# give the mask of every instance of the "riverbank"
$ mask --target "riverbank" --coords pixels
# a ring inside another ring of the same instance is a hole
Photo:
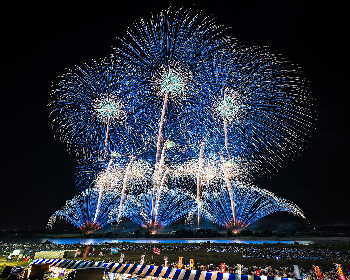
[[[324,245],[350,245],[350,237],[284,237],[286,238],[278,237],[240,237],[232,238],[226,237],[204,238],[159,238],[155,237],[151,238],[94,238],[86,235],[73,237],[71,236],[49,236],[45,235],[45,237],[32,237],[28,238],[22,237],[10,237],[0,238],[0,242],[5,243],[41,243],[48,242],[58,244],[71,244],[92,245],[111,243],[160,243],[164,244],[171,243],[216,243],[221,244],[228,243],[233,244],[231,243],[250,244],[248,243],[258,244],[269,243],[274,244],[278,243],[289,244],[299,243],[303,245],[319,244]]]

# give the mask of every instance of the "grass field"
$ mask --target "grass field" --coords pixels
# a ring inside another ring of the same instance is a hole
[[[20,262],[7,262],[5,257],[0,257],[0,276],[3,270],[6,266],[21,266],[26,267],[28,266],[28,262],[18,261]],[[4,280],[7,278],[0,278],[0,280]]]

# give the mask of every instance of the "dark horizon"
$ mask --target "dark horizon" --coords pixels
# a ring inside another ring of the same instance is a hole
[[[218,1],[210,4],[189,4],[185,1],[130,2],[121,4],[113,1],[105,1],[91,6],[61,2],[44,6],[32,3],[10,4],[5,11],[6,15],[2,19],[3,43],[1,47],[1,85],[3,112],[2,135],[7,145],[3,145],[2,183],[0,201],[1,224],[0,229],[44,229],[50,216],[76,194],[74,179],[76,158],[68,153],[62,143],[54,137],[47,105],[50,101],[49,91],[59,75],[83,62],[108,56],[113,52],[112,46],[117,46],[117,37],[124,37],[128,28],[141,18],[147,19],[170,6],[175,10],[181,7],[193,9],[194,13],[202,11],[203,16],[214,15],[217,23],[231,28],[225,32],[246,46],[270,46],[270,51],[287,57],[303,70],[302,76],[310,82],[310,95],[314,100],[317,117],[316,130],[312,135],[309,145],[295,161],[288,161],[280,171],[269,178],[257,178],[257,185],[293,202],[303,210],[313,226],[332,225],[350,225],[348,205],[346,177],[348,169],[349,145],[346,73],[345,69],[345,18],[342,14],[344,8],[319,3],[315,6],[305,1],[296,1],[285,3],[278,1],[260,2],[256,1],[227,3]],[[276,225],[293,222],[292,215],[272,215],[262,220]]]

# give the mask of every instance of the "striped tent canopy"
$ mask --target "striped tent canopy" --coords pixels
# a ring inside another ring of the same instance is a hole
[[[212,271],[203,271],[180,269],[167,267],[148,265],[126,264],[103,262],[98,262],[78,261],[59,259],[37,259],[31,264],[48,264],[51,266],[69,269],[90,268],[105,268],[107,273],[131,274],[143,277],[149,276],[167,278],[175,280],[291,280],[296,278],[289,278],[273,277],[261,276],[247,275],[223,273]]]

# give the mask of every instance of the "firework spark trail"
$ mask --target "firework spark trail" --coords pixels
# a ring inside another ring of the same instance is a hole
[[[224,118],[224,129],[225,145],[228,157],[230,160],[230,154],[228,146],[228,137],[227,132],[228,134],[227,129],[227,118]],[[226,90],[224,93],[224,103],[226,103]],[[224,108],[224,110],[227,110],[227,108]]]
[[[104,182],[99,182],[101,183],[96,185],[98,185],[99,193],[98,199],[96,212],[95,213],[94,222],[96,222],[98,216],[101,203],[101,201],[103,193],[105,187],[103,183]],[[106,173],[108,173],[111,167],[113,162],[113,158],[112,157],[109,161],[106,171]]]
[[[156,199],[155,207],[154,212],[154,221],[151,223],[156,224],[157,224],[158,220],[158,215],[160,203],[161,195],[162,192],[165,184],[165,181],[169,172],[168,168],[164,173],[162,177],[161,182],[157,190]]]
[[[108,138],[109,134],[109,125],[110,119],[108,118],[106,125],[106,130],[105,141],[104,152],[107,153]]]
[[[98,220],[101,207],[103,207],[103,200],[109,195],[110,191],[120,191],[120,199],[115,207],[116,221],[119,223],[121,219],[125,216],[128,211],[127,192],[129,193],[136,194],[144,191],[145,186],[151,186],[153,172],[151,166],[146,162],[142,160],[136,161],[136,157],[131,157],[128,163],[125,159],[121,162],[116,159],[117,163],[113,165],[114,156],[109,161],[107,167],[100,171],[95,180],[95,188],[99,194],[96,198],[97,205],[95,215],[96,220]],[[130,184],[130,188],[128,188]]]
[[[200,215],[200,199],[201,185],[201,181],[202,171],[204,159],[203,160],[204,152],[204,144],[203,141],[200,145],[200,152],[198,165],[197,180],[197,199],[196,199],[198,211],[197,216],[198,221],[198,225],[199,227]]]
[[[157,202],[154,200],[157,200],[157,195],[159,191],[161,191],[164,176],[163,173],[164,167],[165,153],[167,149],[167,147],[166,143],[164,143],[161,155],[159,161],[155,167],[154,174],[153,186],[152,190],[151,215],[151,219],[150,224],[153,225],[155,221],[155,216],[157,209]]]
[[[159,123],[159,129],[157,141],[157,148],[155,168],[159,165],[160,155],[161,147],[163,140],[163,129],[165,116],[168,100],[168,93],[166,93],[164,97],[163,105],[160,122]]]
[[[227,128],[227,121],[228,120],[224,119],[224,129],[225,145],[228,157],[230,158],[230,154],[228,146],[228,138],[227,133],[228,135]]]
[[[118,216],[117,220],[118,224],[122,215],[122,209],[125,198],[127,186],[128,184],[128,177],[131,170],[132,165],[135,159],[135,157],[131,157],[130,161],[126,169],[124,176],[123,183],[123,187],[121,193],[121,198],[119,206]]]
[[[235,226],[236,224],[236,216],[235,203],[235,199],[233,189],[232,191],[231,181],[229,177],[229,172],[227,167],[226,162],[223,156],[223,155],[220,154],[221,161],[226,185],[229,195],[232,214],[232,219]]]

